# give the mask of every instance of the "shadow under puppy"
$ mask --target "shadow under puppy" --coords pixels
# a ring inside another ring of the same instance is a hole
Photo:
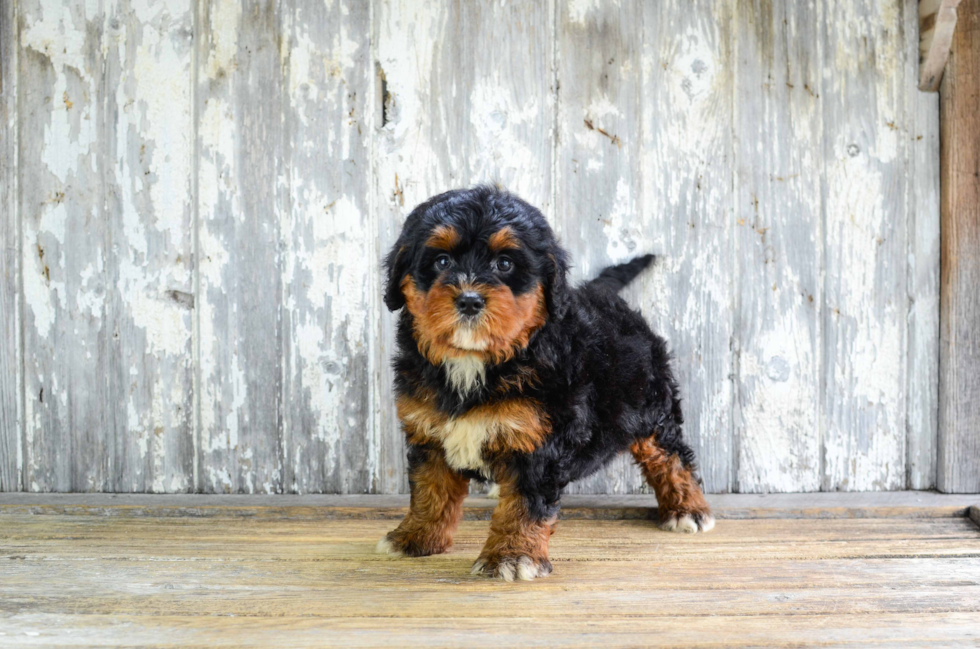
[[[411,503],[408,516],[378,543],[378,552],[414,556],[442,553],[451,546],[470,479],[493,480],[501,487],[488,539],[472,571],[509,580],[545,576],[552,571],[547,548],[557,520],[561,490],[569,483],[593,473],[628,448],[656,493],[663,529],[686,532],[709,531],[715,524],[696,477],[694,452],[682,440],[682,417],[678,387],[670,370],[667,344],[616,293],[653,261],[652,254],[604,270],[597,278],[575,289],[567,286],[568,259],[540,211],[515,196],[491,187],[482,186],[440,194],[414,209],[386,260],[387,280],[384,303],[393,311],[400,309],[394,364],[398,414],[407,437]]]

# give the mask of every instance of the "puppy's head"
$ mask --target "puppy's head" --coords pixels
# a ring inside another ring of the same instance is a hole
[[[564,314],[567,297],[566,275],[568,270],[565,252],[561,249],[541,212],[517,197],[495,188],[482,186],[471,189],[450,191],[433,198],[412,210],[396,243],[386,259],[387,279],[385,303],[392,312],[404,306],[412,316],[415,338],[422,353],[435,365],[448,358],[477,355],[486,362],[499,363],[511,358],[549,318],[558,319]]]

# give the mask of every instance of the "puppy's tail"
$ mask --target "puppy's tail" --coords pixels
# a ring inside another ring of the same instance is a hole
[[[589,282],[590,285],[606,289],[615,293],[618,292],[655,261],[656,256],[652,254],[647,254],[635,258],[626,263],[605,268],[598,277]]]

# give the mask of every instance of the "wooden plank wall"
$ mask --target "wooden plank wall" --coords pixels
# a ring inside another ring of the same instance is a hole
[[[917,39],[915,0],[564,1],[260,0],[91,0],[22,0],[3,4],[0,38],[3,119],[0,386],[0,490],[58,491],[398,493],[406,490],[403,451],[389,387],[393,319],[380,302],[380,260],[411,207],[437,191],[478,182],[499,182],[541,207],[572,254],[576,280],[640,252],[657,251],[663,259],[625,294],[671,342],[685,398],[687,425],[709,491],[886,490],[935,486],[938,364],[938,104],[916,90]],[[625,457],[570,491],[625,494],[646,489]]]

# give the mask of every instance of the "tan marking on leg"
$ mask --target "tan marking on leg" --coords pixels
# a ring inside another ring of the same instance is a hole
[[[415,556],[425,556],[444,552],[451,547],[453,536],[462,514],[462,502],[468,492],[469,481],[448,466],[441,452],[433,449],[425,463],[415,469],[411,475],[411,501],[409,513],[397,528],[380,540],[377,549],[380,553]]]
[[[668,455],[651,437],[634,442],[630,449],[645,478],[655,491],[657,498],[662,527],[670,531],[689,532],[708,531],[714,526],[714,520],[700,487],[691,471],[683,466],[677,455]]]
[[[548,544],[556,526],[556,520],[538,521],[530,518],[524,498],[517,492],[514,480],[508,479],[500,482],[500,493],[498,503],[492,515],[490,533],[485,545],[472,570],[472,574],[483,574],[509,581],[516,579],[527,580],[546,576],[552,572],[552,566],[548,557]]]

